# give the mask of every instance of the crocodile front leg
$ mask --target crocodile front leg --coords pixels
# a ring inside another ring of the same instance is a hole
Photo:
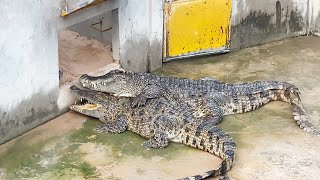
[[[133,98],[132,105],[132,107],[140,107],[145,105],[148,99],[157,98],[158,98],[165,95],[165,90],[159,86],[155,84],[150,84],[146,86],[140,94]]]
[[[106,121],[104,117],[102,118],[101,118],[100,117],[100,121],[105,122],[107,122],[107,123],[104,124],[95,128],[94,130],[98,132],[98,133],[105,132],[117,133],[118,134],[124,132],[127,128],[126,117],[122,116],[115,121],[117,122],[109,122]]]
[[[142,144],[143,147],[148,148],[164,148],[168,146],[169,144],[169,140],[166,134],[162,132],[157,132],[159,133],[156,133],[154,137],[146,141]]]

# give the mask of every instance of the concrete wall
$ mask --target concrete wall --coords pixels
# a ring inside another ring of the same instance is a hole
[[[57,22],[59,16],[58,1],[53,1],[47,2],[35,0],[14,1],[8,0],[2,0],[1,3],[0,15],[1,19],[0,34],[0,102],[0,144],[23,133],[24,132],[57,116],[58,112],[58,108],[56,102],[58,95],[59,80],[58,79],[58,45]]]
[[[318,0],[309,0],[310,2],[310,28],[311,34],[315,35],[319,37],[320,37],[320,1]]]
[[[112,11],[109,11],[95,17],[69,27],[67,28],[73,31],[78,32],[80,35],[88,37],[94,39],[98,40],[106,44],[111,44],[112,40],[112,31],[111,29],[107,31],[103,32],[101,32],[93,28],[92,29],[92,24],[99,22],[101,19],[102,23],[102,29],[106,29],[112,27]],[[95,25],[95,27],[99,27],[99,25]]]
[[[71,26],[68,29],[78,32],[82,35],[89,37],[108,44],[112,41],[113,51],[113,57],[116,61],[120,59],[121,66],[126,70],[138,72],[146,72],[155,70],[162,67],[163,18],[163,13],[162,9],[163,5],[163,1],[159,0],[118,0],[113,3],[117,5],[118,9],[113,10]],[[104,27],[112,27],[112,30],[103,33],[91,28],[91,24],[97,22],[103,18]]]
[[[308,4],[309,0],[270,0],[266,1],[258,0],[233,0],[232,15],[231,42],[231,49],[236,50],[281,39],[294,36],[305,34],[307,33],[308,19]]]
[[[152,71],[161,67],[162,65],[162,48],[163,26],[163,20],[162,1],[158,0],[120,0],[119,17],[119,30],[120,52],[120,61],[121,65],[124,69],[137,72],[141,72]]]

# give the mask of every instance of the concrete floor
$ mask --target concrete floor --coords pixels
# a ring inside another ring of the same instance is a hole
[[[151,150],[145,149],[140,146],[144,139],[130,132],[126,132],[120,135],[110,134],[96,134],[92,129],[100,123],[96,120],[71,112],[69,112],[1,146],[0,147],[0,179],[144,179],[173,179],[200,173],[205,170],[216,168],[219,163],[220,159],[207,153],[178,144],[171,143],[169,147],[164,149]],[[235,166],[229,173],[230,179],[320,179],[320,157],[319,153],[320,141],[319,137],[315,137],[298,128],[293,119],[290,105],[282,102],[273,102],[253,112],[238,115],[226,116],[220,127],[232,135],[238,146]],[[154,73],[197,79],[202,76],[211,76],[227,82],[240,82],[256,80],[276,80],[287,81],[294,84],[301,89],[302,100],[312,120],[320,129],[320,99],[318,95],[320,91],[320,39],[315,37],[298,37],[242,50],[238,52],[209,57],[178,61],[165,64],[164,68]]]

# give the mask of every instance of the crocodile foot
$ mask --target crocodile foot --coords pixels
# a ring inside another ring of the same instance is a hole
[[[148,99],[141,94],[133,98],[131,105],[133,107],[141,107],[145,105],[147,100]]]
[[[230,178],[226,175],[222,176],[221,177],[220,175],[219,180],[230,180]]]
[[[106,132],[114,133],[118,134],[124,131],[120,130],[122,129],[116,128],[115,127],[115,126],[108,124],[104,124],[102,125],[97,127],[93,130],[99,133]]]
[[[150,139],[148,140],[144,142],[143,142],[142,146],[146,148],[164,148],[167,146],[159,144],[156,140],[152,139]]]
[[[146,141],[142,144],[143,147],[148,148],[164,148],[168,146],[169,142],[168,138],[166,138],[165,134],[161,133],[156,133],[154,137]]]
[[[111,122],[106,123],[101,125],[101,126],[96,127],[94,130],[99,133],[104,132],[109,132],[118,134],[123,132],[125,131],[127,127],[126,123],[126,119],[124,117],[120,117],[117,121],[113,123]]]

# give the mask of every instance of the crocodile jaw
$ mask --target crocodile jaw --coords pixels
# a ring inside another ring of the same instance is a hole
[[[88,104],[82,104],[84,105],[79,104],[79,105],[77,104],[71,105],[69,108],[72,110],[82,114],[96,118],[100,118],[101,114],[100,116],[101,113],[100,113],[104,107],[100,104],[90,104],[86,103]]]
[[[113,96],[124,97],[135,97],[135,95],[131,93],[117,93],[112,95],[115,95]]]
[[[96,110],[97,110],[97,109],[102,107],[102,105],[98,104],[90,104],[86,103],[88,104],[79,105],[75,104],[76,105],[72,105],[71,104],[70,109],[77,111],[92,110],[90,111]]]

